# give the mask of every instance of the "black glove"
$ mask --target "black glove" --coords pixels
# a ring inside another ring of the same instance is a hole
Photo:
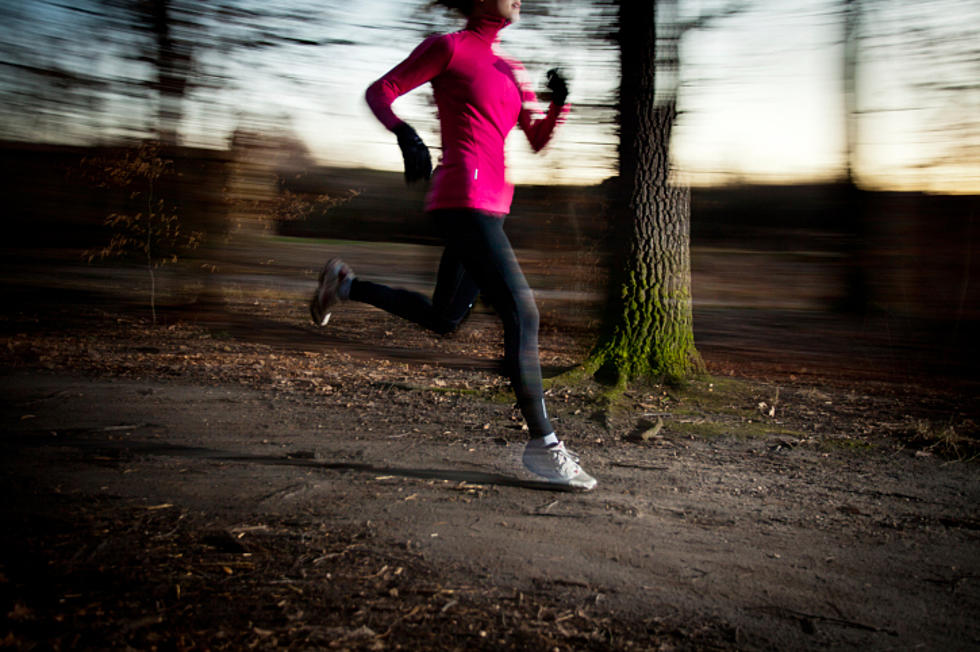
[[[423,179],[427,180],[431,177],[432,167],[430,154],[427,147],[412,127],[405,123],[401,123],[393,131],[398,139],[398,144],[402,152],[405,169],[405,177],[407,184]]]
[[[567,83],[559,68],[553,68],[546,73],[547,79],[547,87],[552,93],[552,103],[559,107],[564,105],[568,95],[568,88]]]

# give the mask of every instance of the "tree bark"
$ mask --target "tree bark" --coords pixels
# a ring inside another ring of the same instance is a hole
[[[856,181],[858,128],[860,113],[858,90],[860,32],[864,8],[861,0],[843,0],[842,5],[844,40],[843,57],[843,80],[845,151],[844,176],[839,193],[841,225],[846,236],[844,243],[844,280],[845,294],[840,306],[845,312],[860,315],[866,313],[874,303],[868,255],[867,241],[870,236],[871,226],[865,205],[865,196]]]
[[[153,0],[149,3],[147,19],[156,41],[156,50],[154,60],[157,76],[156,84],[158,93],[157,130],[159,141],[166,146],[178,146],[178,130],[183,114],[183,102],[188,86],[190,70],[189,44],[177,42],[173,34],[173,11],[170,0]]]
[[[670,51],[661,59],[676,66],[676,39],[657,41],[656,2],[620,1],[621,90],[620,107],[619,195],[615,219],[620,220],[618,264],[611,269],[611,290],[602,333],[585,366],[588,371],[609,377],[619,384],[642,378],[677,382],[702,371],[703,365],[694,344],[690,268],[690,191],[671,182],[669,148],[671,130],[676,114],[676,89],[669,89],[665,99],[657,100],[657,43],[665,43]]]

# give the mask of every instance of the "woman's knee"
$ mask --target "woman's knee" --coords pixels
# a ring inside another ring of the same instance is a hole
[[[517,318],[522,331],[527,332],[536,333],[539,327],[540,315],[537,307],[529,291],[527,297],[522,297],[518,303]]]
[[[430,325],[430,329],[439,335],[448,335],[457,331],[465,320],[469,313],[468,312],[461,317],[452,319],[443,317],[436,317]]]
[[[430,325],[430,329],[437,334],[442,336],[451,334],[457,330],[460,324],[446,321],[439,321]]]
[[[460,315],[452,315],[438,314],[434,316],[429,328],[440,335],[447,335],[452,333],[459,329],[461,325],[465,322],[471,313],[472,305]]]

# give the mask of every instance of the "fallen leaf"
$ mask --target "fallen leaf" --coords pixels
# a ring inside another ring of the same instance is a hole
[[[32,610],[28,607],[18,602],[14,606],[12,610],[6,616],[11,620],[16,621],[20,621],[33,619],[34,615]]]

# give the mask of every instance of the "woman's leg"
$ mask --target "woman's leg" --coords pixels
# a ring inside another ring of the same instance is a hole
[[[432,302],[436,331],[442,333],[448,333],[456,330],[469,313],[480,292],[478,287],[472,276],[467,272],[458,253],[453,247],[447,246],[443,253],[437,276],[437,283],[433,293]]]
[[[579,467],[577,456],[570,453],[554,434],[545,409],[537,344],[539,315],[532,294],[502,227],[504,219],[475,211],[437,211],[435,217],[447,239],[432,302],[420,294],[355,279],[346,266],[336,260],[336,266],[348,274],[349,291],[343,290],[344,295],[354,300],[365,301],[439,332],[447,332],[455,328],[467,314],[478,293],[482,292],[501,318],[505,336],[505,365],[531,436],[522,457],[525,468],[549,481],[582,490],[592,490],[597,482]],[[321,279],[321,288],[315,298],[322,311],[331,302],[319,299],[324,283]]]
[[[349,294],[351,300],[365,302],[439,333],[448,333],[455,329],[467,314],[479,293],[487,299],[502,320],[505,340],[504,363],[532,439],[554,433],[545,409],[537,341],[539,316],[532,294],[503,228],[503,218],[472,210],[434,211],[436,223],[447,242],[442,258],[432,300],[419,293],[358,279],[353,280]]]
[[[503,230],[503,218],[475,211],[449,211],[437,215],[438,223],[448,238],[447,252],[455,256],[479,289],[483,296],[493,307],[503,323],[505,343],[505,367],[512,382],[519,406],[526,421],[532,438],[537,438],[552,434],[553,430],[545,410],[537,340],[539,317],[533,295],[521,270],[508,238]]]
[[[447,246],[443,253],[438,272],[436,286],[431,300],[420,293],[356,279],[352,282],[349,295],[350,299],[371,304],[392,314],[402,317],[440,334],[446,334],[455,330],[466,316],[479,294],[479,290],[461,262],[457,252]]]

